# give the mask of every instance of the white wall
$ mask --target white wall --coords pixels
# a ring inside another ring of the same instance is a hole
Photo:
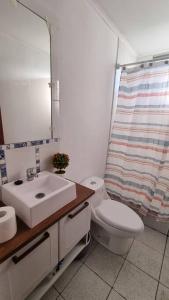
[[[159,53],[161,51],[166,52],[169,47],[168,30],[169,32],[169,20],[168,15],[169,5],[169,1],[165,0],[156,1],[154,0],[141,0],[143,1],[135,0],[93,0],[96,1],[109,17],[116,25],[133,47],[140,56]]]
[[[63,43],[59,45],[60,51],[60,59],[58,59],[58,74],[62,84],[61,91],[61,98],[63,98],[63,103],[61,109],[62,126],[61,137],[61,150],[70,154],[71,165],[67,173],[69,178],[79,181],[86,177],[93,175],[103,176],[104,174],[107,151],[113,90],[117,49],[117,36],[90,5],[85,1],[64,1],[65,2],[59,10],[57,19],[59,23],[60,29],[57,36]],[[135,57],[130,49],[128,50],[126,44],[120,40],[120,55],[119,59],[122,63],[134,61]],[[66,32],[61,30],[67,26]]]
[[[56,50],[58,53],[58,61],[57,66],[58,72],[58,76],[61,82],[61,98],[63,101],[61,104],[61,138],[60,149],[70,155],[71,164],[67,172],[67,176],[74,180],[79,181],[86,177],[93,175],[104,176],[105,163],[107,151],[108,140],[113,89],[113,83],[116,59],[117,43],[117,38],[110,29],[97,14],[86,1],[73,0],[68,2],[64,0],[62,5],[57,7],[57,19],[60,29],[57,33],[57,38],[60,42]]]
[[[31,167],[36,168],[36,164],[35,147],[28,147],[26,148],[21,148],[15,149],[5,150],[5,154],[7,165],[7,177],[9,181],[11,181],[26,177],[26,170]],[[59,144],[57,143],[53,143],[49,144],[39,145],[40,155],[40,166],[41,170],[53,170],[52,161],[52,156],[59,151]]]
[[[46,1],[40,0],[23,0],[24,3],[28,5],[42,16],[48,16],[48,20],[52,23],[52,62],[53,66],[52,70],[54,79],[60,79],[61,85],[61,119],[61,150],[70,154],[71,164],[67,176],[79,182],[82,178],[92,175],[103,176],[106,157],[109,129],[111,105],[113,88],[114,68],[117,46],[117,38],[119,37],[119,46],[118,63],[123,64],[131,62],[137,58],[135,53],[122,37],[99,12],[86,1],[72,0],[50,0]],[[8,179],[13,180],[25,176],[27,168],[35,166],[35,154],[34,147],[20,149],[6,150],[7,171]],[[52,167],[51,162],[51,156],[59,150],[59,143],[52,144],[40,146],[40,155],[41,169],[49,169]],[[160,223],[158,228],[147,220],[149,226],[153,226],[160,231],[166,232],[166,227],[163,229]],[[55,9],[49,9],[49,5],[54,5]]]
[[[164,53],[164,50],[163,52],[161,48],[161,51],[157,53],[153,53],[148,55],[143,56],[139,56],[137,57],[137,61],[140,61],[153,60],[153,56],[156,55],[163,56],[161,55],[166,55],[167,54],[168,56],[169,52],[169,49],[167,49]]]
[[[67,176],[73,180],[80,181],[84,178],[92,175],[103,176],[105,167],[109,132],[115,68],[116,60],[118,35],[116,30],[110,25],[90,1],[82,0],[73,0],[69,1],[63,0],[56,0],[42,1],[22,0],[42,16],[48,16],[48,21],[52,23],[52,49],[53,79],[60,79],[60,96],[63,101],[61,103],[61,129],[60,133],[61,139],[60,146],[60,150],[69,154],[71,164],[67,171]],[[121,61],[124,62],[122,59],[124,54],[120,49]]]
[[[92,3],[92,1],[82,0],[51,0],[47,1],[41,0],[22,0],[22,2],[44,17],[48,16],[48,20],[52,25],[52,67],[53,79],[59,79],[61,84],[60,88],[62,101],[61,106],[60,134],[61,140],[60,144],[45,145],[40,147],[41,165],[42,169],[46,168],[51,166],[51,156],[60,149],[70,155],[71,163],[66,176],[77,181],[92,175],[103,176],[104,172],[107,150],[113,90],[114,75],[116,59],[118,32],[106,19]],[[34,152],[25,148],[26,149],[8,150],[6,152],[8,176],[10,180],[22,175],[25,171],[27,167],[31,167],[35,162]],[[126,47],[121,46],[119,62],[123,63],[128,61],[126,51],[131,52],[131,48],[124,41],[120,34],[120,38]]]
[[[118,54],[118,58],[117,60],[118,64],[126,64],[131,63],[137,61],[137,54],[131,49],[132,48],[128,46],[125,41],[120,38],[119,39],[119,45]]]

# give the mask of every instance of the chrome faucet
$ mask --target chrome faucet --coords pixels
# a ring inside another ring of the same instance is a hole
[[[33,180],[36,176],[37,178],[37,174],[38,173],[34,172],[34,168],[29,168],[26,170],[27,180],[29,181]]]

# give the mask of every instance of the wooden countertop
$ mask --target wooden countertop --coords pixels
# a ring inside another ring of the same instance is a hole
[[[4,261],[24,246],[31,241],[36,237],[43,232],[48,228],[54,224],[68,213],[86,200],[95,193],[94,192],[94,191],[79,184],[76,184],[76,189],[77,195],[76,199],[72,201],[65,206],[37,225],[33,228],[30,228],[18,218],[17,219],[17,232],[15,236],[10,240],[4,243],[0,244],[0,263],[4,262]],[[5,205],[1,202],[0,201],[0,206],[4,206]]]

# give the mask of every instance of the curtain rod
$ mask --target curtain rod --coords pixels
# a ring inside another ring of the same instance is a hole
[[[145,63],[152,63],[158,61],[165,61],[165,63],[169,63],[169,54],[167,59],[167,57],[161,58],[155,58],[150,60],[140,61],[132,63],[124,64],[123,65],[117,64],[116,67],[117,69],[126,67],[130,66],[139,65],[139,64],[141,65]]]

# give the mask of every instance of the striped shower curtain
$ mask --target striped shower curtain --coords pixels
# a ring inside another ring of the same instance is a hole
[[[165,62],[149,64],[139,67],[122,69],[121,74],[116,113],[113,121],[106,165],[105,180],[107,190],[113,197],[118,199],[135,208],[144,215],[150,215],[154,217],[158,220],[165,221],[169,220],[169,65]]]

